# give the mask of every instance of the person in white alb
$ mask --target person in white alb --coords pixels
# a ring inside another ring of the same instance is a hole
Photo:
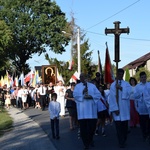
[[[43,85],[45,84],[41,83],[39,88],[38,89],[37,94],[38,92],[38,98],[40,98],[40,103],[42,111],[45,109],[46,101],[46,94],[47,88]]]
[[[118,84],[116,84],[116,80],[112,83],[110,87],[109,104],[109,111],[112,113],[114,121],[116,128],[118,140],[120,148],[124,148],[126,143],[125,143],[127,139],[128,127],[128,122],[130,119],[130,102],[131,86],[128,82],[123,80],[124,70],[121,68],[117,70],[117,75],[116,79],[118,79]],[[117,95],[116,90],[118,90],[118,98],[117,100],[116,93]]]
[[[65,115],[65,97],[66,89],[63,85],[63,82],[60,80],[57,85],[58,86],[55,86],[54,90],[56,94],[57,92],[57,100],[60,104],[61,105],[61,109],[60,116],[64,117]]]
[[[35,87],[32,92],[31,95],[34,102],[34,107],[37,108],[41,108],[40,103],[40,98],[38,98],[38,91],[39,85],[37,84],[36,83]]]
[[[97,119],[98,118],[97,113],[97,103],[100,99],[101,95],[99,90],[97,88],[93,83],[87,82],[90,80],[87,74],[81,73],[80,78],[80,80],[81,82],[77,84],[76,85],[73,92],[73,96],[77,106],[77,116],[79,121],[80,129],[80,135],[82,139],[84,146],[85,146],[84,149],[89,149],[89,145],[94,146],[93,140],[93,136],[95,131]]]
[[[26,87],[24,86],[23,86],[21,94],[22,99],[22,103],[23,109],[24,109],[28,108],[26,107],[27,97],[28,92]]]
[[[147,76],[145,72],[144,71],[140,73],[140,83],[139,83],[135,86],[134,93],[134,97],[136,101],[135,102],[136,106],[135,104],[137,110],[139,114],[140,126],[143,136],[144,141],[149,141],[150,143],[150,82],[145,81],[147,80]]]

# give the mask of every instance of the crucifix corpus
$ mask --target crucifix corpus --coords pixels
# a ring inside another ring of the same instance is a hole
[[[115,46],[115,50],[114,53],[115,51],[114,55],[115,57],[114,62],[116,62],[116,84],[118,84],[118,76],[117,72],[118,68],[118,64],[120,60],[120,37],[121,33],[125,33],[129,34],[129,30],[128,26],[127,28],[120,28],[120,23],[122,22],[116,21],[115,23],[114,21],[115,28],[113,29],[107,29],[106,27],[105,32],[106,36],[108,34],[114,34],[115,36],[115,44],[114,42]],[[118,105],[118,88],[116,91],[116,99]]]

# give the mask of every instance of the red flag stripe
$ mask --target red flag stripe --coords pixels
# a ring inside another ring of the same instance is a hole
[[[111,64],[110,57],[108,49],[108,47],[106,47],[106,51],[105,62],[105,83],[112,83],[114,80],[114,76]]]

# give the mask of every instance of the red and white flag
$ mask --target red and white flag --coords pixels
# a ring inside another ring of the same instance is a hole
[[[75,61],[71,60],[70,59],[68,69],[71,70],[72,70],[72,65],[73,67],[74,62]]]
[[[34,73],[35,72],[31,71],[26,75],[25,74],[24,81],[25,83],[30,82],[34,77]]]
[[[18,86],[18,77],[15,77],[13,84],[14,87]]]
[[[105,62],[105,83],[112,83],[115,79],[113,71],[111,64],[111,62],[108,48],[108,47],[106,42],[106,49]]]
[[[77,71],[72,75],[72,76],[70,80],[70,84],[71,82],[75,82],[79,79],[79,75]]]

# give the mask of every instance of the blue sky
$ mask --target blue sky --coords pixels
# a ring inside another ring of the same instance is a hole
[[[130,34],[124,34],[126,33],[120,35],[120,57],[121,61],[119,63],[119,67],[122,67],[140,57],[144,55],[150,51],[150,22],[149,18],[150,10],[149,5],[150,7],[150,0],[110,0],[70,0],[55,0],[60,7],[63,12],[66,13],[66,17],[69,22],[71,17],[71,12],[73,12],[76,20],[76,24],[83,30],[87,33],[85,38],[89,39],[90,50],[94,51],[92,55],[92,60],[95,64],[98,61],[97,50],[99,50],[101,59],[102,66],[104,66],[105,58],[105,54],[106,48],[105,43],[107,42],[109,50],[111,61],[115,65],[114,58],[114,34],[105,35],[105,28],[114,28],[113,22],[117,21],[121,21],[120,27],[123,28],[130,27]],[[39,56],[35,55],[33,59],[28,61],[31,65],[32,70],[35,66],[44,65],[48,65],[48,63],[45,59],[43,55]],[[61,55],[57,55],[50,51],[48,53],[50,57],[56,57],[58,60],[69,61],[70,55],[70,44],[66,48],[66,52]]]

